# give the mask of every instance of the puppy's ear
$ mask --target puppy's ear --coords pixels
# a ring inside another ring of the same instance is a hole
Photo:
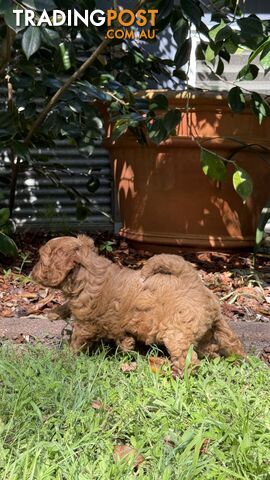
[[[40,260],[34,268],[32,272],[32,277],[37,281],[46,286],[52,287],[56,287],[60,286],[71,270],[75,267],[76,263],[76,254],[77,248],[66,248],[65,245],[57,247],[52,248],[48,245],[44,245],[40,250]]]
[[[94,240],[86,235],[80,234],[77,238],[80,246],[84,248],[87,251],[91,250],[92,251],[97,252],[97,250],[94,244]]]
[[[61,284],[70,272],[76,265],[76,251],[68,250],[60,247],[51,258],[52,262],[51,261],[50,276],[50,282],[51,286],[57,286]]]

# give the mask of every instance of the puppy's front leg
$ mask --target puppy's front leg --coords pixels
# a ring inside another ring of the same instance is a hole
[[[133,336],[127,335],[126,336],[116,341],[117,344],[123,352],[129,352],[134,350],[136,342]]]
[[[73,329],[70,343],[70,347],[73,353],[78,353],[82,351],[85,351],[87,347],[89,348],[94,342],[98,340],[96,328],[94,326],[87,324],[88,325],[78,322],[73,323]]]
[[[184,372],[185,366],[186,357],[190,346],[194,343],[194,338],[191,336],[188,338],[174,332],[173,334],[168,334],[163,340],[166,347],[170,355],[172,363],[172,374],[174,378],[178,377],[178,376],[182,377]],[[194,350],[191,357],[191,366],[194,368],[198,367],[200,363],[197,355]]]
[[[50,321],[54,321],[62,319],[63,320],[69,318],[71,315],[71,313],[68,300],[65,303],[54,308],[49,312],[48,312],[47,316]]]

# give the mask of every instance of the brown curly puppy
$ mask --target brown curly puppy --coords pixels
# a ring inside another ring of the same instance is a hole
[[[76,237],[61,237],[53,239],[40,249],[40,258],[32,272],[33,278],[45,286],[61,289],[66,296],[74,322],[71,344],[72,351],[78,352],[86,346],[101,339],[114,340],[125,351],[134,349],[136,339],[147,344],[164,344],[172,359],[174,375],[183,370],[187,353],[191,344],[194,346],[192,361],[194,365],[198,364],[198,357],[205,356],[228,355],[235,353],[241,356],[245,355],[240,342],[222,317],[218,300],[203,284],[195,269],[181,257],[174,255],[156,255],[149,259],[140,271],[134,271],[128,268],[122,268],[96,253],[93,240],[83,235]]]

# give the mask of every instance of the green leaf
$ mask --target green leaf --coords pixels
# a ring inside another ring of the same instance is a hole
[[[6,111],[0,111],[0,137],[4,139],[4,138],[8,139],[10,137],[15,133],[16,129],[16,122],[13,113]]]
[[[226,25],[223,19],[222,18],[219,24],[213,26],[209,31],[209,36],[211,40],[215,41],[216,36],[219,31]]]
[[[158,144],[162,141],[168,136],[167,131],[162,120],[163,119],[157,119],[147,125],[147,126],[149,137],[154,143]]]
[[[27,7],[29,7],[34,10],[41,11],[44,9],[48,11],[55,9],[57,7],[53,0],[22,0],[22,4],[26,6]]]
[[[257,76],[259,72],[259,67],[253,64],[247,64],[240,70],[237,76],[237,80],[254,80]]]
[[[209,32],[209,37],[210,37],[212,41],[216,42],[223,41],[227,39],[231,36],[232,32],[232,29],[227,25],[225,23],[222,19],[220,23],[220,24],[217,25],[211,28],[211,29]]]
[[[20,141],[14,140],[10,145],[13,152],[21,158],[27,158],[29,155],[29,149],[26,144]]]
[[[259,123],[261,124],[264,118],[270,116],[270,108],[268,103],[262,98],[260,94],[253,92],[251,96],[251,107],[253,111],[259,119]]]
[[[65,44],[64,42],[63,42],[59,44],[59,47],[62,63],[65,70],[69,70],[71,67],[71,62],[70,53],[68,48]]]
[[[237,166],[236,168],[237,168],[234,174],[233,175],[233,184],[234,188],[240,197],[244,200],[246,200],[251,194],[253,190],[253,183],[251,178],[247,172],[243,169]]]
[[[212,179],[218,181],[224,181],[226,177],[227,170],[223,158],[215,153],[208,150],[204,148],[201,148],[201,153],[200,157],[202,169],[205,175],[209,176]]]
[[[135,113],[129,113],[131,114],[124,115],[115,122],[112,133],[112,140],[115,140],[125,133],[128,129],[130,127],[136,127],[138,124],[141,118],[141,116]]]
[[[87,182],[86,186],[89,192],[91,193],[95,193],[98,189],[100,186],[100,181],[97,175],[92,174],[89,176],[89,180]]]
[[[189,28],[187,20],[185,18],[181,17],[173,24],[172,25],[173,35],[177,46],[181,46],[186,39],[189,31]]]
[[[15,233],[16,227],[15,223],[13,219],[9,218],[7,221],[1,228],[2,233],[3,233],[9,236]]]
[[[83,203],[82,203],[79,199],[76,204],[76,216],[77,220],[82,221],[86,219],[89,213],[89,208]]]
[[[1,227],[6,224],[10,216],[10,212],[9,208],[1,208],[0,211],[0,227]]]
[[[180,0],[181,7],[184,14],[196,27],[200,27],[201,22],[201,18],[203,14],[203,12],[199,5],[192,0]]]
[[[264,230],[267,223],[270,219],[270,200],[269,200],[263,209],[260,215],[258,224],[256,232],[256,249],[259,247],[263,239],[264,234]]]
[[[166,96],[161,94],[156,94],[149,102],[149,110],[167,110],[168,108],[168,100]]]
[[[249,48],[253,50],[257,48],[264,39],[263,28],[262,23],[260,19],[254,15],[250,15],[249,17],[240,18],[237,22],[241,30],[242,44],[244,40],[244,42]]]
[[[230,54],[234,54],[237,51],[238,47],[238,41],[237,36],[235,40],[234,37],[236,36],[232,35],[231,37],[227,38],[224,44],[224,47],[226,51]]]
[[[24,17],[22,17],[20,24],[20,26],[16,26],[16,16],[13,12],[13,10],[17,10],[15,9],[21,10],[21,7],[18,3],[14,4],[9,8],[5,10],[4,17],[5,22],[10,28],[16,32],[18,32],[24,29],[25,28]]]
[[[262,51],[266,46],[270,45],[270,37],[264,42],[256,49],[250,54],[248,62],[251,63]]]
[[[213,63],[216,57],[216,53],[209,44],[208,45],[205,52],[205,59],[206,63]]]
[[[61,38],[58,32],[55,31],[55,30],[44,27],[41,30],[41,38],[43,43],[51,47],[57,48],[59,44]]]
[[[79,150],[83,153],[88,154],[86,155],[91,156],[93,153],[95,149],[94,145],[88,144],[86,145],[84,145],[80,146]]]
[[[8,129],[13,126],[12,125],[14,120],[14,116],[13,113],[6,111],[0,111],[0,129],[6,128]]]
[[[18,252],[17,247],[14,241],[8,236],[2,232],[0,232],[0,253],[1,253],[6,256],[10,257],[14,257],[16,256]]]
[[[12,7],[12,0],[0,0],[0,14],[3,14]]]
[[[128,120],[122,119],[120,119],[116,121],[114,126],[113,129],[111,137],[112,137],[112,140],[116,140],[118,138],[128,130],[129,124]]]
[[[263,68],[266,70],[270,68],[270,45],[266,45],[268,46],[265,46],[261,54],[260,58],[260,62]]]
[[[22,47],[25,54],[28,60],[33,54],[37,52],[40,47],[41,43],[41,38],[40,29],[39,27],[29,26],[25,31],[22,38]]]
[[[225,48],[221,48],[220,43],[216,45],[220,47],[218,48],[217,52],[219,52],[219,56],[227,62],[229,63],[230,61],[231,56]]]
[[[173,109],[169,111],[168,111],[164,117],[163,119],[163,123],[166,129],[168,134],[170,134],[174,131],[176,127],[179,123],[181,119],[181,111],[178,109]]]
[[[174,6],[174,0],[167,0],[160,3],[158,15],[158,19],[163,19],[170,15]]]
[[[252,14],[247,17],[244,17],[237,20],[237,22],[241,29],[242,34],[246,33],[252,36],[262,35],[263,33],[263,27],[260,18],[253,14]]]
[[[232,34],[233,31],[232,30],[227,24],[225,27],[218,31],[215,38],[215,42],[223,41],[229,39]]]
[[[187,38],[189,39],[185,40],[181,47],[177,49],[174,61],[175,61],[176,67],[179,68],[186,64],[189,60],[192,46],[192,42],[191,38]]]
[[[237,87],[233,87],[229,92],[228,97],[228,102],[230,107],[234,112],[238,113],[242,112],[245,107],[245,98],[241,88]]]
[[[174,69],[173,72],[173,76],[177,77],[178,78],[183,81],[187,80],[187,73],[182,69]]]
[[[82,81],[77,83],[80,85],[81,89],[91,96],[90,97],[97,99],[101,101],[111,101],[111,96],[102,90],[103,89],[97,88],[97,87],[86,80]]]
[[[224,63],[221,58],[219,58],[218,63],[216,70],[216,74],[220,76],[223,74],[224,68]]]

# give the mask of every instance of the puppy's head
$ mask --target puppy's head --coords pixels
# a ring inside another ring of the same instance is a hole
[[[59,288],[66,278],[75,267],[76,265],[83,264],[86,258],[96,250],[92,239],[84,235],[79,235],[77,238],[68,236],[55,238],[46,243],[45,245],[40,248],[39,253],[40,257],[38,263],[33,267],[32,274],[33,279],[45,286]]]

